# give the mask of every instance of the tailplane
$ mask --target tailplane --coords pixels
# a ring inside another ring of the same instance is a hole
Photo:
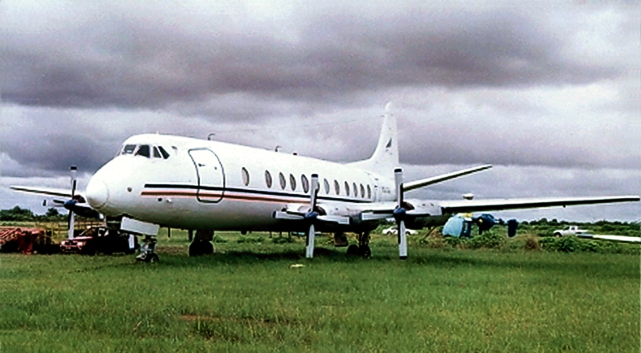
[[[377,146],[372,156],[366,160],[350,163],[349,165],[370,171],[384,176],[393,175],[394,171],[399,165],[398,143],[397,132],[397,125],[395,116],[391,112],[392,105],[390,101],[386,106],[383,124],[381,130]]]

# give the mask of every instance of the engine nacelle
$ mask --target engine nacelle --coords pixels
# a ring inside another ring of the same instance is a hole
[[[479,229],[479,234],[481,234],[485,231],[490,230],[494,225],[498,223],[498,222],[494,217],[493,215],[489,214],[481,214],[480,216],[474,219],[474,222],[478,225]]]

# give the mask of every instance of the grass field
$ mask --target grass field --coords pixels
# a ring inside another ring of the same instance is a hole
[[[313,260],[305,260],[303,239],[284,244],[274,244],[267,234],[242,237],[233,233],[225,243],[217,243],[215,255],[189,259],[185,233],[174,232],[172,238],[159,237],[159,264],[134,263],[134,256],[22,255],[0,254],[0,352],[171,352],[262,351],[416,352],[639,352],[640,342],[640,261],[638,255],[583,253],[558,253],[518,250],[510,251],[433,249],[411,243],[409,260],[400,262],[393,239],[378,237],[372,243],[373,258],[367,260],[345,256],[345,249],[335,249],[322,237]]]

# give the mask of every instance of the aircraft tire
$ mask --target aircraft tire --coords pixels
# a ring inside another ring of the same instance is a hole
[[[368,245],[364,245],[359,248],[360,255],[364,258],[370,258],[371,256],[371,250],[369,246]]]
[[[360,251],[359,247],[357,245],[353,244],[348,246],[346,254],[349,256],[358,255],[359,255]]]
[[[190,257],[203,255],[202,254],[202,253],[199,242],[195,241],[194,241],[190,244],[189,249],[189,255]]]
[[[151,253],[145,258],[145,262],[151,263],[155,263],[159,262],[159,258],[157,254],[155,253]]]
[[[213,254],[214,250],[213,244],[211,242],[207,241],[203,241],[201,245],[201,253],[204,255],[209,255]]]

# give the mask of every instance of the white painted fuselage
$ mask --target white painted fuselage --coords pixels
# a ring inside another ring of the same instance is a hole
[[[116,217],[122,215],[142,221],[176,228],[226,230],[292,230],[292,223],[273,218],[272,213],[296,207],[309,209],[311,174],[319,174],[318,200],[325,213],[356,217],[363,210],[382,203],[393,203],[395,199],[392,175],[384,176],[353,166],[296,155],[225,143],[169,135],[145,134],[133,136],[124,142],[123,147],[130,146],[129,153],[120,154],[95,173],[87,187],[87,199],[91,206],[107,216]],[[149,156],[137,155],[134,149],[140,146],[150,146]],[[154,156],[154,147],[161,147],[168,152],[168,157]]]

